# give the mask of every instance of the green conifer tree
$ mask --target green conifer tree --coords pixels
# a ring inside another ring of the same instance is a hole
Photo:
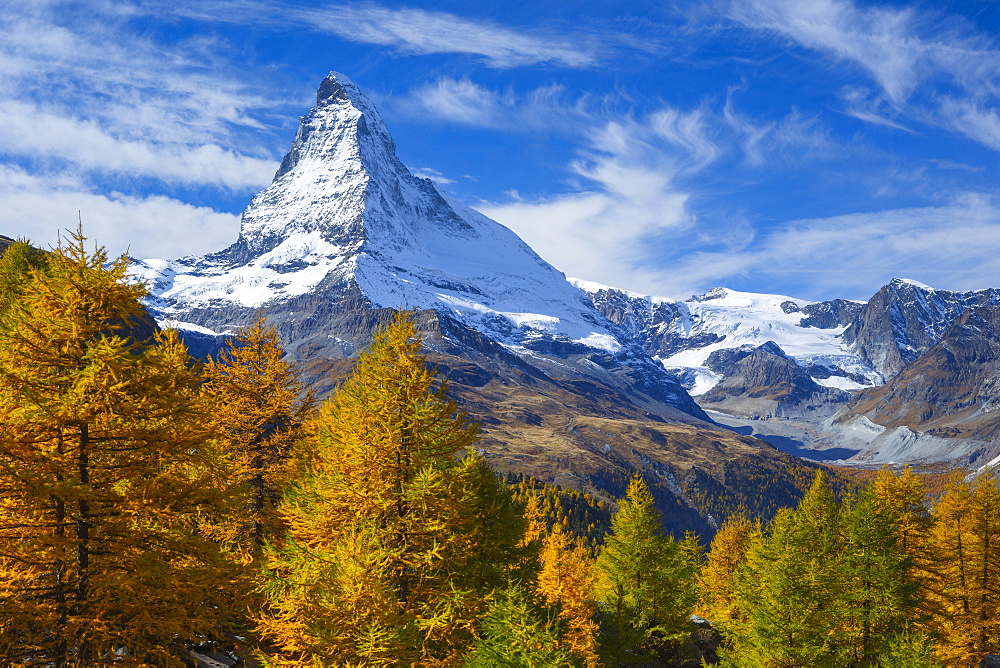
[[[713,538],[706,561],[699,575],[700,607],[700,614],[721,628],[725,628],[730,620],[740,619],[742,615],[736,603],[736,575],[746,562],[749,549],[756,542],[760,540],[762,530],[759,522],[754,522],[743,516],[735,516],[726,520]]]
[[[598,558],[598,599],[603,601],[599,652],[603,661],[612,664],[652,661],[662,652],[669,652],[672,644],[685,640],[691,634],[690,618],[697,600],[697,576],[701,551],[693,537],[680,542],[663,533],[659,514],[654,507],[654,500],[641,476],[637,473],[630,482],[627,493],[612,521],[612,532],[606,538],[604,548]]]
[[[585,663],[560,641],[563,634],[557,606],[548,605],[526,587],[515,584],[496,593],[488,611],[481,622],[481,631],[472,651],[464,663],[470,668],[512,668],[516,666],[560,667],[581,666]]]
[[[737,574],[736,605],[744,616],[729,623],[727,639],[732,644],[731,663],[743,666],[844,666],[848,660],[843,640],[838,634],[844,620],[840,604],[844,596],[839,557],[842,550],[840,510],[821,470],[796,510],[782,509],[771,522],[767,536],[753,543],[747,553],[747,563]]]
[[[865,489],[843,515],[843,547],[839,561],[841,565],[839,577],[843,598],[838,604],[843,626],[837,634],[846,642],[853,664],[869,665],[886,652],[895,633],[911,627],[918,615],[917,582],[909,577],[913,561],[904,548],[897,514],[881,502],[873,488]]]

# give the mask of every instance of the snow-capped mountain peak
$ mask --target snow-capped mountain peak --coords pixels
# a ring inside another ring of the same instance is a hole
[[[684,378],[692,395],[704,394],[722,379],[712,367],[712,353],[734,349],[772,346],[804,368],[817,369],[819,383],[845,389],[855,389],[881,382],[881,378],[851,351],[841,336],[863,303],[838,300],[815,302],[780,295],[752,293],[717,287],[683,301],[622,291],[592,282],[570,279],[588,295],[600,311],[645,343],[645,348],[667,368]]]
[[[415,176],[396,158],[394,142],[374,105],[346,76],[332,72],[319,86],[316,107],[303,117],[294,141],[269,187],[255,196],[243,214],[239,239],[229,248],[207,256],[137,262],[134,273],[151,282],[151,306],[162,315],[184,320],[186,313],[202,309],[253,308],[284,302],[316,291],[364,301],[371,307],[438,309],[516,345],[529,329],[613,352],[622,347],[606,321],[566,279],[507,228],[443,196],[430,180]]]

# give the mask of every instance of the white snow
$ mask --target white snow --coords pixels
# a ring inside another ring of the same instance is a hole
[[[688,390],[689,395],[693,397],[702,395],[709,391],[723,379],[717,374],[707,367],[691,367],[683,369],[672,368],[667,366],[667,370],[675,374],[679,371],[685,371],[690,374],[693,379],[693,383]]]
[[[713,333],[721,339],[701,347],[687,349],[659,358],[664,367],[676,373],[685,373],[695,384],[687,390],[693,397],[705,393],[722,379],[705,365],[709,357],[715,351],[748,345],[757,347],[771,340],[803,368],[813,364],[830,368],[835,375],[826,379],[815,379],[819,384],[846,390],[855,390],[880,384],[884,379],[851,351],[841,336],[847,327],[824,329],[800,325],[804,315],[800,310],[813,302],[781,295],[743,292],[726,288],[714,288],[706,294],[683,301],[675,301],[665,297],[631,292],[572,277],[571,282],[583,291],[593,294],[602,290],[616,290],[650,305],[668,303],[674,305],[680,316],[672,325],[660,324],[661,329],[671,325],[677,335],[687,338]],[[786,312],[782,305],[794,304],[797,309]],[[864,378],[862,382],[848,378],[844,374]]]
[[[320,87],[329,94],[303,120],[290,153],[271,186],[257,195],[243,213],[240,242],[227,251],[203,257],[137,261],[132,273],[150,283],[150,304],[163,316],[182,316],[194,308],[234,306],[252,308],[284,301],[315,291],[318,286],[355,286],[376,307],[441,309],[514,346],[526,331],[538,331],[613,352],[623,347],[582,293],[507,228],[469,208],[445,198],[431,181],[413,176],[396,157],[393,142],[373,104],[345,77],[335,74]]]
[[[923,283],[919,281],[913,279],[903,278],[896,278],[892,280],[897,282],[911,285],[924,290],[934,291],[935,289],[930,286]]]
[[[848,391],[852,391],[871,386],[859,383],[856,381],[843,376],[832,376],[828,378],[813,378],[817,384],[824,386]]]

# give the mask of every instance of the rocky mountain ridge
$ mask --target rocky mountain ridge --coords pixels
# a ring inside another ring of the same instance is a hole
[[[416,177],[396,158],[390,134],[370,101],[344,76],[332,72],[319,87],[316,107],[303,117],[298,133],[272,184],[253,199],[243,214],[239,239],[228,248],[205,256],[165,260],[136,260],[133,274],[150,285],[149,307],[164,326],[177,327],[193,345],[207,352],[219,338],[263,314],[275,326],[314,388],[326,393],[349,371],[354,356],[397,308],[414,311],[429,362],[449,381],[450,392],[483,423],[482,454],[495,468],[589,491],[609,500],[622,494],[632,470],[644,470],[671,528],[709,533],[715,520],[741,505],[763,515],[794,499],[809,478],[807,465],[761,441],[736,434],[712,422],[676,379],[622,328],[593,307],[588,297],[504,226],[448,199],[428,180]],[[767,480],[750,484],[747,475]]]
[[[865,303],[836,299],[811,303],[779,296],[741,293],[720,287],[682,302],[636,294],[578,281],[598,309],[633,335],[655,357],[678,376],[716,420],[787,446],[786,450],[822,459],[848,458],[853,462],[948,461],[973,462],[1000,449],[992,400],[1000,358],[992,344],[992,323],[1000,312],[1000,291],[993,289],[964,292],[941,290],[907,279],[894,279]]]

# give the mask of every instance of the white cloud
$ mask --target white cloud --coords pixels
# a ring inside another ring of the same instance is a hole
[[[997,131],[998,119],[996,103],[1000,90],[1000,54],[995,35],[983,35],[958,19],[928,8],[880,6],[862,7],[850,0],[733,0],[727,5],[729,17],[751,29],[772,33],[808,49],[829,55],[840,61],[849,62],[868,73],[881,89],[881,96],[871,97],[857,89],[846,89],[847,114],[866,122],[911,132],[897,117],[902,113],[919,122],[952,130],[995,150],[1000,150]]]
[[[33,175],[16,168],[0,166],[0,201],[4,202],[0,222],[0,234],[16,238],[23,237],[42,247],[54,245],[62,231],[76,228],[79,213],[86,235],[107,248],[113,256],[128,251],[134,257],[172,257],[216,251],[234,242],[239,234],[239,216],[217,212],[207,207],[200,207],[162,196],[133,197],[124,195],[95,193],[75,177],[65,174]]]
[[[897,209],[791,222],[756,238],[752,246],[725,252],[699,252],[680,257],[662,291],[666,294],[684,295],[712,286],[750,279],[765,285],[779,283],[795,290],[795,295],[811,298],[842,297],[865,299],[893,277],[912,278],[939,288],[968,291],[1000,283],[1000,268],[995,261],[1000,252],[1000,201],[969,193],[946,206]]]
[[[446,176],[439,171],[432,168],[424,167],[409,170],[416,176],[428,179],[436,183],[444,185],[448,184],[455,183],[454,179],[447,178]]]
[[[941,113],[944,125],[994,150],[1000,151],[1000,112],[995,108],[987,108],[969,100],[958,100],[948,97],[943,97],[941,103]]]
[[[654,255],[669,238],[688,245],[697,235],[718,236],[700,229],[690,201],[694,183],[721,160],[735,158],[752,170],[769,170],[813,154],[823,157],[833,151],[824,131],[815,120],[794,112],[777,121],[759,122],[737,112],[731,100],[719,111],[705,103],[689,111],[666,106],[642,118],[619,115],[608,121],[609,112],[578,103],[567,109],[556,104],[519,108],[516,102],[498,103],[504,97],[475,86],[475,99],[488,101],[481,114],[463,113],[462,118],[473,120],[487,118],[494,127],[521,128],[525,115],[562,132],[570,129],[583,136],[588,147],[568,166],[576,185],[564,194],[525,198],[513,192],[506,201],[481,202],[476,208],[515,231],[544,258],[569,275],[639,291],[654,292],[671,279],[674,269]],[[729,224],[719,223],[726,238],[745,239],[749,224],[737,213]]]
[[[729,13],[732,18],[751,28],[773,32],[807,48],[827,53],[867,70],[894,102],[905,101],[928,78],[943,76],[968,90],[975,90],[987,85],[995,91],[1000,68],[998,53],[986,38],[960,34],[958,26],[937,15],[911,7],[895,8],[888,6],[859,7],[849,0],[734,0],[730,5]]]
[[[0,101],[0,153],[23,156],[34,159],[45,158],[73,163],[83,169],[107,173],[125,173],[136,176],[156,177],[172,183],[220,186],[237,189],[257,188],[269,184],[277,167],[276,161],[237,154],[213,143],[203,144],[156,143],[113,136],[94,121],[85,121],[43,111],[36,106],[14,101]]]
[[[169,182],[250,190],[267,183],[275,164],[271,151],[256,143],[252,132],[264,127],[255,117],[282,106],[243,83],[238,68],[223,57],[224,46],[202,37],[167,47],[129,29],[127,21],[136,9],[127,3],[94,2],[86,10],[67,2],[14,2],[0,15],[0,120],[0,153],[33,159],[52,158],[87,171],[97,171],[122,178],[153,177]]]
[[[333,4],[312,8],[262,0],[181,0],[170,5],[169,12],[197,19],[246,25],[259,24],[306,27],[354,42],[394,47],[400,53],[417,55],[438,54],[468,54],[482,57],[487,66],[500,69],[548,63],[574,68],[585,68],[597,64],[600,49],[592,39],[575,36],[571,39],[539,31],[508,27],[489,20],[470,19],[446,12],[404,7],[391,9],[372,3]],[[167,3],[160,3],[161,12]]]
[[[703,164],[719,153],[706,139],[681,142],[680,150],[664,151],[662,145],[681,139],[673,134],[675,125],[696,127],[697,121],[686,121],[677,116],[659,114],[646,122],[622,121],[609,123],[590,133],[591,149],[571,165],[572,172],[587,183],[587,187],[560,195],[524,200],[515,194],[507,202],[484,202],[475,208],[511,228],[547,260],[568,274],[613,285],[638,289],[657,284],[662,278],[660,270],[652,268],[648,254],[647,241],[687,227],[695,222],[687,207],[688,195],[677,188],[675,178],[683,168]]]
[[[389,9],[367,4],[361,5],[351,4],[312,10],[301,10],[292,12],[318,29],[335,34],[347,40],[395,47],[403,52],[412,54],[463,53],[482,56],[488,65],[498,68],[508,68],[550,62],[576,68],[592,66],[597,61],[593,50],[561,39],[536,36],[485,21],[475,21],[444,12],[408,8]]]
[[[592,111],[588,109],[589,98],[584,97],[574,102],[566,101],[564,88],[557,86],[539,87],[519,96],[511,90],[501,92],[478,85],[467,78],[459,79],[441,77],[415,88],[404,95],[391,98],[388,102],[401,112],[435,121],[446,121],[474,127],[508,130],[550,130],[557,128],[575,130],[581,125],[592,125],[595,119]]]
[[[863,121],[873,124],[915,134],[915,131],[900,123],[895,119],[900,113],[879,96],[873,96],[870,91],[860,87],[846,86],[841,90],[840,95],[847,106],[843,113]]]

